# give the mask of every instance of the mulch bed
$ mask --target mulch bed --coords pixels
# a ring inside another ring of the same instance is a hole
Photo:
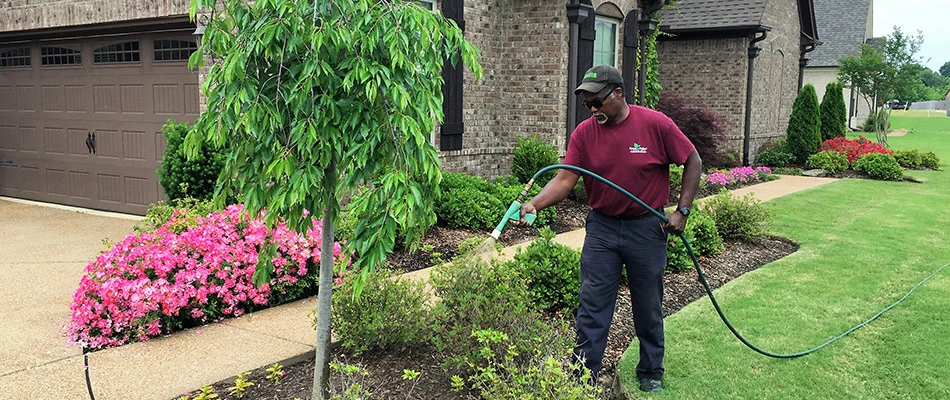
[[[358,357],[349,357],[339,347],[333,348],[333,357],[348,364],[361,366],[369,375],[356,378],[363,387],[373,393],[373,398],[388,399],[453,399],[474,398],[471,393],[455,393],[450,389],[451,376],[440,368],[442,360],[435,348],[423,347],[374,352]],[[765,237],[757,243],[737,242],[725,242],[725,252],[715,257],[700,259],[701,265],[711,287],[716,288],[745,273],[796,251],[799,246],[783,238]],[[253,371],[249,378],[255,385],[247,390],[243,399],[311,399],[314,360],[283,367],[285,374],[277,386],[265,379],[267,365]],[[614,319],[605,355],[603,372],[613,376],[618,361],[635,336],[632,319],[629,292],[626,286],[621,286]],[[696,271],[665,275],[664,316],[672,314],[691,302],[706,295],[698,281]],[[486,233],[435,227],[423,238],[422,243],[432,246],[432,252],[441,253],[442,259],[449,260],[454,256],[460,241]],[[557,204],[558,217],[552,228],[556,233],[564,232],[583,227],[589,207],[584,203],[569,199]],[[398,251],[389,258],[390,268],[410,271],[432,266],[432,253],[423,251],[412,253]],[[529,227],[508,229],[501,238],[505,246],[533,240],[538,237],[536,229]],[[228,388],[233,385],[233,378],[213,385],[216,392],[224,399],[230,399]],[[339,389],[350,385],[354,378],[345,381],[339,374],[331,374],[331,387]],[[402,379],[406,369],[422,373],[413,380]]]

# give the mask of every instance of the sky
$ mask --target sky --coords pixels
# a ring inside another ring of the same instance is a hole
[[[924,42],[917,56],[922,59],[922,64],[932,70],[937,71],[942,65],[950,60],[950,0],[873,0],[873,37],[887,36],[892,32],[895,25],[900,27],[905,34],[911,34],[915,35],[918,30],[922,31]]]

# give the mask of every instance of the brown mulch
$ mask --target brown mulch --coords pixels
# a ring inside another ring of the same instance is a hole
[[[343,350],[335,346],[332,356],[338,361],[361,366],[370,375],[344,378],[339,374],[331,374],[331,387],[338,390],[356,381],[378,399],[455,399],[474,398],[470,393],[454,393],[450,388],[451,376],[440,367],[442,360],[435,348],[423,347],[375,352],[358,357],[347,358]],[[783,238],[766,237],[758,243],[726,242],[724,252],[716,257],[701,259],[701,266],[711,287],[716,288],[745,273],[796,251],[799,246]],[[247,390],[243,399],[309,399],[312,388],[314,360],[286,366],[279,386],[265,380],[267,365],[253,371],[249,379],[256,385]],[[618,295],[617,306],[604,360],[604,373],[613,375],[618,361],[635,336],[631,315],[629,290],[623,285]],[[670,273],[665,276],[664,316],[671,315],[686,305],[705,296],[705,291],[697,281],[695,269],[680,273]],[[565,229],[578,221],[582,227],[587,210],[585,204],[564,204],[563,222],[559,208],[559,224]],[[456,244],[474,234],[445,228],[437,228],[430,232],[441,240]],[[212,385],[223,400],[235,397],[227,395],[228,388],[234,384],[232,379]],[[529,229],[506,231],[507,240],[512,241],[509,235],[530,240],[538,235]],[[405,369],[421,373],[412,381],[403,379]],[[429,255],[421,252],[422,256],[403,256],[407,259],[422,263]],[[428,233],[423,243],[438,243]],[[442,248],[449,249],[449,244],[441,243]],[[406,266],[413,261],[404,261]]]

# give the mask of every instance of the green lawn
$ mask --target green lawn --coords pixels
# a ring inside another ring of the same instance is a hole
[[[901,297],[910,288],[940,266],[950,263],[950,241],[947,232],[950,222],[950,122],[950,118],[922,118],[893,116],[893,128],[914,129],[909,135],[887,139],[894,149],[916,149],[938,153],[944,171],[912,171],[907,173],[926,182],[921,184],[856,180],[844,180],[765,203],[777,214],[771,232],[802,244],[799,251],[730,282],[715,292],[729,319],[751,342],[768,351],[786,353],[809,349],[858,324]],[[862,329],[816,353],[801,358],[788,360],[767,358],[743,346],[722,324],[707,298],[700,299],[666,319],[665,391],[649,397],[636,390],[635,367],[638,356],[635,341],[620,364],[620,371],[631,392],[644,397],[679,399],[950,399],[950,266],[896,307]]]

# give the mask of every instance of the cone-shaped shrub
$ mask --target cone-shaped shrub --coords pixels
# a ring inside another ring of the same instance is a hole
[[[821,136],[822,141],[831,139],[835,137],[840,137],[845,136],[847,120],[847,112],[843,97],[843,85],[833,82],[828,84],[820,106]]]
[[[794,103],[787,130],[787,140],[788,150],[794,155],[799,163],[804,163],[810,155],[817,153],[821,142],[819,110],[819,106],[816,91],[812,85],[806,84],[801,90]]]

